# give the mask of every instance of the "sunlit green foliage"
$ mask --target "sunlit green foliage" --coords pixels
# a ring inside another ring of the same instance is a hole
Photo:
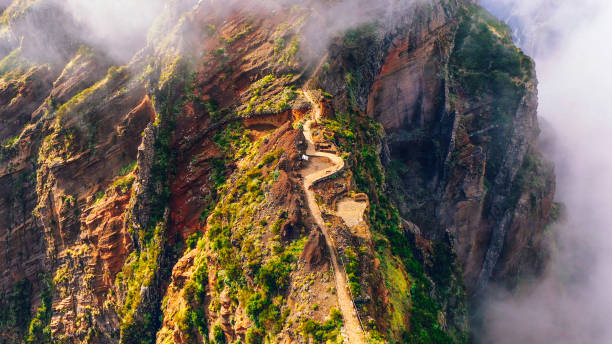
[[[345,263],[345,267],[347,275],[350,290],[351,290],[353,297],[358,297],[361,293],[361,285],[359,275],[359,261],[358,256],[353,249],[350,247],[345,250],[345,257],[346,255]]]
[[[294,86],[287,86],[293,78],[293,74],[288,74],[278,78],[274,74],[269,74],[252,84],[248,91],[248,101],[238,114],[243,116],[255,114],[270,113],[279,113],[290,109],[292,104],[298,95]]]
[[[51,319],[53,313],[52,302],[53,287],[50,281],[43,279],[43,286],[41,294],[41,303],[29,324],[28,333],[24,341],[27,344],[52,344],[50,327]]]
[[[204,309],[205,305],[206,287],[208,284],[208,271],[206,258],[200,254],[195,262],[196,267],[195,271],[185,286],[183,296],[186,302],[187,306],[177,320],[177,324],[184,334],[188,342],[194,341],[198,334],[204,338],[208,337],[209,330]]]
[[[321,323],[310,319],[306,320],[300,325],[299,329],[302,335],[307,338],[311,338],[316,343],[342,343],[342,337],[340,332],[343,322],[341,312],[336,308],[332,308],[328,319],[322,325]]]
[[[5,141],[2,145],[5,148],[10,148],[14,146],[18,141],[19,140],[19,136],[15,136],[15,137],[10,138]]]
[[[216,144],[228,155],[228,158],[235,159],[243,158],[247,153],[250,148],[251,141],[243,124],[236,122],[231,124],[221,131],[216,134],[213,139]]]
[[[135,313],[141,301],[141,288],[153,287],[154,276],[158,267],[158,260],[160,256],[162,248],[161,236],[163,229],[163,223],[158,223],[154,230],[148,233],[141,231],[140,235],[144,237],[145,246],[137,251],[133,251],[128,257],[121,272],[117,273],[115,282],[118,289],[126,291],[126,297],[119,311],[123,321],[121,329],[124,337],[136,339],[145,337],[141,337],[150,325],[150,319],[144,319],[144,326],[133,326],[135,319]]]

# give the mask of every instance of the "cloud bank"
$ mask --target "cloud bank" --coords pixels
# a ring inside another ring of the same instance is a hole
[[[543,147],[556,162],[558,179],[558,200],[566,205],[567,222],[558,226],[559,239],[557,251],[546,276],[536,284],[513,295],[498,292],[493,293],[484,313],[485,329],[481,339],[482,343],[505,344],[541,344],[548,343],[571,344],[588,343],[597,344],[612,343],[612,327],[610,321],[612,314],[612,150],[612,100],[610,82],[612,74],[609,64],[612,59],[612,47],[607,43],[612,35],[612,3],[605,0],[561,0],[486,0],[482,3],[515,28],[519,42],[526,50],[535,55],[539,79],[540,115],[546,123],[543,126],[547,145]]]
[[[107,54],[121,61],[125,61],[132,57],[136,51],[144,46],[148,31],[155,19],[162,11],[164,2],[160,0],[131,0],[127,1],[119,0],[60,0],[59,2],[69,13],[73,15],[82,26],[87,29],[86,34],[82,39],[92,44],[104,47]]]

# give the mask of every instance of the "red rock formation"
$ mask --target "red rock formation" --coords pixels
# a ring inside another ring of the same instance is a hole
[[[525,74],[519,98],[501,104],[488,89],[476,95],[461,74],[462,41],[457,37],[471,2],[441,1],[407,10],[401,21],[383,20],[373,29],[355,27],[345,36],[335,31],[336,18],[326,17],[327,2],[272,10],[253,0],[236,7],[216,1],[169,5],[151,31],[148,47],[137,54],[128,66],[108,68],[116,63],[96,48],[79,47],[81,40],[62,30],[54,39],[62,52],[39,60],[31,56],[40,39],[23,30],[33,21],[50,20],[45,1],[11,14],[9,39],[0,33],[0,61],[12,51],[22,60],[9,71],[0,71],[0,310],[0,341],[21,342],[32,323],[48,326],[52,339],[73,343],[128,343],[139,341],[190,343],[221,336],[232,341],[266,335],[278,343],[306,343],[323,332],[331,342],[341,337],[336,323],[320,328],[338,305],[327,248],[306,207],[300,181],[306,145],[301,126],[320,100],[322,120],[315,140],[319,150],[343,157],[346,168],[313,187],[332,240],[346,274],[363,330],[392,342],[433,335],[460,341],[468,329],[464,291],[473,292],[490,280],[516,286],[525,271],[537,273],[543,263],[540,251],[546,244],[545,228],[553,216],[554,175],[534,146],[537,133],[534,75]],[[336,200],[348,194],[368,203],[363,222],[351,229],[334,212]],[[15,316],[17,287],[25,294],[25,320]],[[326,50],[307,40],[314,32],[330,48]],[[36,341],[44,333],[34,325]],[[42,292],[52,286],[51,298]]]

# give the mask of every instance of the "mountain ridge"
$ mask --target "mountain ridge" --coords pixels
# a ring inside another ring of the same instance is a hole
[[[374,5],[347,15],[355,25],[332,24],[345,3],[312,2],[312,7],[284,4],[267,7],[249,0],[227,7],[212,1],[177,1],[169,3],[150,30],[148,41],[126,66],[120,66],[99,47],[77,38],[60,39],[61,53],[33,58],[25,42],[39,30],[18,30],[13,27],[30,28],[54,1],[16,2],[5,10],[0,49],[0,186],[0,247],[6,252],[0,260],[0,292],[4,311],[0,315],[0,342],[51,343],[264,343],[342,342],[349,319],[331,270],[343,275],[367,342],[430,343],[469,342],[471,308],[490,281],[512,287],[541,269],[545,260],[548,225],[555,220],[553,167],[537,152],[537,82],[532,61],[513,45],[510,30],[471,1],[440,1],[403,7],[396,14]],[[312,154],[311,147],[342,158],[345,168],[303,190],[307,170],[328,170],[329,162]],[[348,222],[339,214],[338,203],[345,198],[367,204],[363,217]],[[313,196],[325,226],[313,217]],[[308,134],[313,113],[318,126]]]

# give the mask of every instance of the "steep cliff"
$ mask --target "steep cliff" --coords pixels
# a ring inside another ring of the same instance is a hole
[[[490,282],[516,287],[524,277],[538,273],[546,257],[547,227],[555,217],[553,169],[537,152],[537,92],[533,62],[513,45],[508,29],[470,1],[394,2],[375,4],[365,1],[286,3],[191,1],[170,1],[150,30],[147,41],[127,66],[119,66],[101,47],[82,38],[80,25],[56,1],[16,1],[3,10],[0,35],[0,278],[0,343],[64,343],[321,343],[434,343],[469,342],[470,300],[476,300]]]

